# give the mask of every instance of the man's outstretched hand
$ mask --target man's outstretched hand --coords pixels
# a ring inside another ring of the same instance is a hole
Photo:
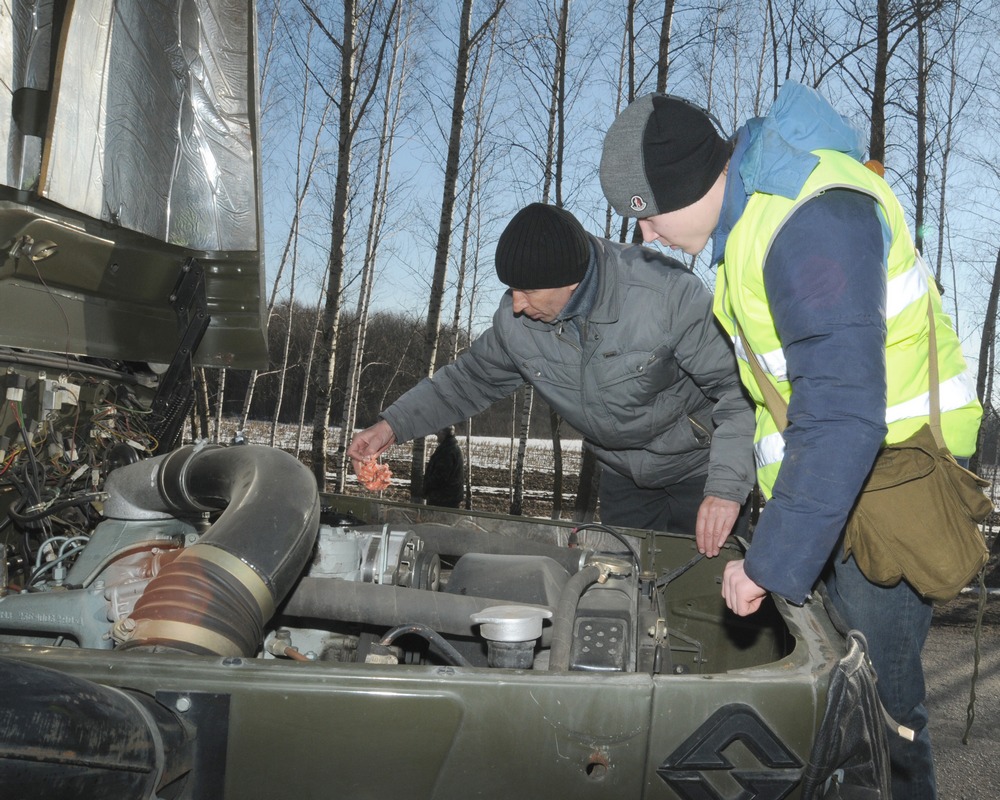
[[[383,419],[372,426],[360,432],[354,436],[347,450],[347,456],[351,459],[354,470],[357,473],[362,464],[376,459],[396,441],[395,435],[388,423]]]

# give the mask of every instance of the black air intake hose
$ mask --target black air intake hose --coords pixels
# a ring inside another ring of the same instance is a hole
[[[471,621],[473,615],[489,607],[501,605],[521,605],[508,600],[446,594],[403,587],[318,578],[304,577],[299,582],[281,611],[291,616],[362,623],[388,627],[409,623],[420,623],[442,634],[472,636],[476,634],[479,624]]]
[[[223,511],[199,542],[187,548],[152,580],[138,601],[129,619],[116,627],[124,648],[164,649],[206,654],[253,656],[260,644],[263,628],[299,576],[311,554],[319,528],[319,494],[311,471],[291,455],[276,448],[249,445],[237,447],[184,447],[169,454],[115,470],[109,478],[108,491],[113,499],[106,507],[107,516],[129,519],[163,511],[182,516],[196,512]]]

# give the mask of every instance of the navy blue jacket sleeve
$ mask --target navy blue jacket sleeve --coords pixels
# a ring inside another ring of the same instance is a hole
[[[796,603],[804,602],[837,544],[851,509],[885,436],[886,381],[885,362],[886,235],[880,212],[871,196],[848,190],[834,190],[811,200],[794,213],[776,238],[764,267],[765,287],[792,386],[783,460],[773,491],[757,525],[745,564],[746,574],[759,585]]]

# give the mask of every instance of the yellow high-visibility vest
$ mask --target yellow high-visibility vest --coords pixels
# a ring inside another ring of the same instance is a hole
[[[769,413],[747,360],[747,353],[735,329],[737,319],[767,378],[787,402],[792,395],[785,359],[766,296],[762,269],[773,241],[789,217],[802,205],[827,190],[844,188],[869,194],[878,202],[891,235],[888,263],[886,315],[887,427],[886,444],[905,440],[929,419],[928,332],[927,302],[930,295],[935,320],[939,368],[941,423],[945,440],[954,455],[967,456],[974,452],[982,409],[975,392],[975,381],[962,355],[960,343],[948,316],[943,311],[939,293],[913,243],[900,204],[884,180],[851,157],[835,151],[816,150],[819,162],[795,199],[755,192],[728,237],[723,261],[718,270],[714,304],[715,314],[734,341],[742,380],[757,405],[755,448],[758,481],[766,497],[770,497],[784,452],[784,441]]]

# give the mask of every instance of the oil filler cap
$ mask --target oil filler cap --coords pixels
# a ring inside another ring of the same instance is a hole
[[[537,639],[541,636],[543,620],[552,617],[551,609],[538,606],[509,604],[488,607],[471,615],[471,619],[474,624],[481,624],[481,634],[486,640],[505,642],[524,642]]]

